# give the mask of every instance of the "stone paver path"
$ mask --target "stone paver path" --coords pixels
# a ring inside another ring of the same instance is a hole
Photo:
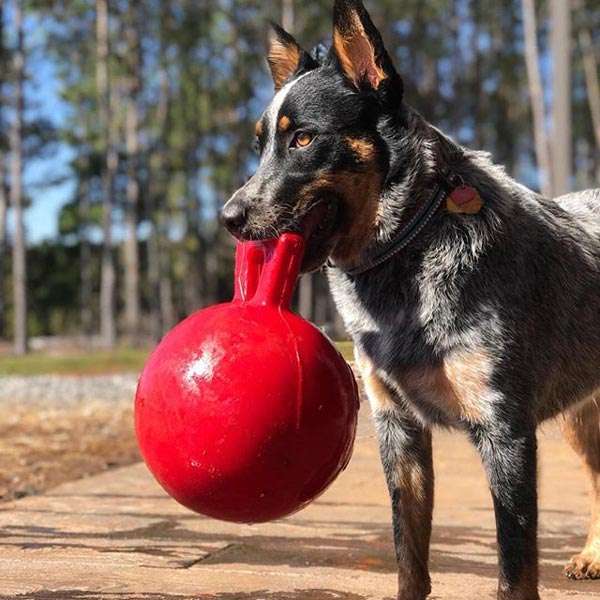
[[[280,522],[258,526],[238,526],[205,519],[186,511],[166,496],[141,465],[116,470],[88,479],[63,485],[46,494],[0,505],[0,599],[25,598],[35,600],[131,599],[282,600],[343,600],[392,599],[395,591],[395,573],[387,497],[367,408],[363,405],[358,443],[350,466],[323,497],[301,513]],[[435,435],[436,463],[436,507],[432,553],[433,599],[460,600],[495,598],[495,536],[491,503],[477,458],[462,435],[440,432]],[[586,531],[588,502],[585,477],[577,461],[552,427],[541,434],[541,519],[542,599],[559,600],[600,598],[600,582],[577,583],[565,580],[560,572],[567,558],[581,546]]]

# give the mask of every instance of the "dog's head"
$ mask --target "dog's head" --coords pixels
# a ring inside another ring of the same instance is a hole
[[[227,202],[222,212],[222,220],[231,233],[240,239],[260,239],[277,236],[284,231],[302,232],[308,245],[302,271],[318,269],[330,256],[341,263],[350,263],[366,244],[376,228],[380,195],[387,173],[389,159],[387,146],[379,132],[387,118],[398,113],[402,103],[402,83],[383,44],[381,37],[360,0],[335,0],[333,44],[327,57],[319,63],[302,49],[292,36],[276,25],[272,26],[268,59],[277,94],[255,127],[260,163],[255,175]]]

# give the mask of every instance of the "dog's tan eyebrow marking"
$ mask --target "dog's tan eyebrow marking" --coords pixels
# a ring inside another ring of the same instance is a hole
[[[281,133],[287,132],[290,129],[291,125],[291,120],[288,116],[284,115],[279,119],[278,126],[278,131]]]
[[[262,137],[264,130],[264,128],[262,120],[260,121],[258,121],[255,126],[255,135],[258,137]]]
[[[357,138],[347,137],[346,142],[353,152],[361,162],[371,162],[376,157],[376,149],[372,142],[362,138]]]

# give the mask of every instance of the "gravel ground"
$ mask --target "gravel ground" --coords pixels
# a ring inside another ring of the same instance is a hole
[[[132,408],[137,374],[85,377],[44,376],[26,377],[0,377],[0,500],[7,500],[41,492],[66,481],[94,474],[112,467],[127,465],[139,460],[133,429]]]
[[[138,376],[133,374],[79,377],[75,376],[31,376],[26,377],[12,376],[0,377],[0,408],[5,407],[7,403],[22,406],[54,406],[58,408],[65,409],[89,402],[118,403],[132,403]]]

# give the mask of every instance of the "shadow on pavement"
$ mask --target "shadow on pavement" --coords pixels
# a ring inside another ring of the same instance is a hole
[[[173,561],[164,568],[190,568],[202,565],[241,564],[301,567],[339,567],[349,569],[393,573],[396,569],[391,537],[386,527],[365,523],[347,523],[354,530],[348,536],[339,534],[329,537],[304,537],[264,535],[239,536],[220,532],[199,532],[188,529],[178,519],[165,519],[144,527],[110,532],[74,532],[52,527],[26,526],[10,526],[0,529],[0,546],[11,546],[27,550],[50,549],[67,549],[90,550],[100,553],[130,553],[178,559],[182,549],[197,548],[200,558],[191,562],[187,559]],[[94,544],[94,540],[113,540],[114,544]],[[319,524],[312,522],[302,522],[304,526],[313,528]],[[214,544],[219,544],[222,548],[214,552]],[[25,537],[29,541],[23,542],[18,539]]]
[[[10,546],[29,550],[70,548],[105,553],[124,553],[164,557],[166,570],[175,568],[194,570],[210,565],[242,564],[246,565],[333,568],[395,574],[396,568],[390,527],[382,523],[339,521],[328,523],[320,521],[296,520],[293,525],[319,531],[327,526],[334,526],[339,533],[329,536],[262,535],[239,536],[232,533],[197,531],[186,528],[186,519],[170,517],[144,527],[106,532],[74,532],[50,527],[28,526],[10,526],[0,529],[0,546]],[[497,568],[494,559],[496,544],[494,531],[482,528],[439,526],[434,528],[431,566],[433,573],[469,574],[496,580]],[[564,563],[583,545],[581,536],[563,533],[545,533],[540,536],[540,552],[542,560],[542,583],[546,588],[580,591],[586,583],[566,581],[559,566],[544,564],[543,560]],[[305,592],[295,596],[261,594],[206,596],[206,600],[229,600],[288,599],[359,600],[359,596],[345,595],[332,591],[315,591],[312,597]],[[35,599],[111,597],[90,595],[66,596],[30,596]],[[191,548],[198,550],[198,558],[190,561],[189,552]],[[27,543],[18,539],[26,537]],[[94,539],[104,542],[95,544]],[[107,540],[116,542],[106,545]]]

